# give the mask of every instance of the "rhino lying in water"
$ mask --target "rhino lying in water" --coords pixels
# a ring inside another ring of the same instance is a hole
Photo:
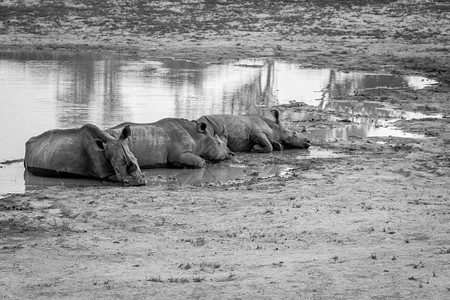
[[[271,112],[275,119],[275,121],[256,115],[207,115],[200,117],[197,121],[207,122],[213,133],[226,138],[228,147],[231,151],[238,152],[270,152],[274,150],[293,149],[307,149],[311,144],[307,138],[298,133],[289,131],[283,127],[279,119],[279,112],[273,109]]]
[[[84,177],[95,178],[113,181],[119,181],[127,185],[145,185],[146,181],[134,155],[130,150],[127,143],[127,138],[131,135],[130,126],[123,128],[118,138],[114,138],[94,125],[88,124],[80,128],[63,130],[57,129],[47,131],[37,136],[30,138],[26,143],[26,148],[24,162],[25,169],[35,175],[49,177]]]
[[[156,122],[143,124],[137,123],[123,123],[106,130],[110,134],[117,137],[124,126],[130,126],[132,131],[132,136],[129,142],[129,146],[131,150],[135,155],[141,168],[175,167],[180,168],[186,167],[193,168],[203,168],[206,164],[205,160],[212,161],[218,161],[229,159],[232,153],[227,148],[226,143],[217,136],[211,135],[207,130],[207,124],[204,122],[190,121],[185,119],[171,118],[166,118]]]

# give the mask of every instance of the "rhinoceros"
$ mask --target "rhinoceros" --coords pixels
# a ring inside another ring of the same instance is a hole
[[[274,150],[293,149],[307,149],[311,144],[309,140],[301,134],[287,130],[281,123],[279,119],[279,112],[276,110],[270,110],[274,117],[275,121],[269,119],[258,115],[230,115],[226,114],[218,115],[204,115],[196,121],[207,123],[210,129],[212,134],[217,134],[227,140],[227,145],[230,150],[236,152],[261,152],[266,153]]]
[[[192,168],[203,168],[206,164],[205,160],[212,161],[220,161],[230,158],[231,153],[224,142],[218,136],[212,135],[207,130],[207,124],[204,122],[190,121],[186,119],[174,118],[166,118],[153,123],[124,123],[105,130],[113,136],[118,136],[124,126],[130,126],[132,130],[132,135],[129,142],[130,149],[134,153],[141,168],[151,168],[170,167],[181,168],[185,167]]]
[[[26,143],[26,148],[24,162],[25,169],[35,175],[47,177],[70,177],[79,178],[84,177],[121,182],[125,185],[130,185],[137,186],[146,184],[145,178],[137,162],[136,158],[130,150],[127,143],[127,138],[132,134],[129,126],[123,128],[118,138],[113,137],[96,126],[91,124],[86,124],[80,128],[70,129],[56,129],[47,131],[37,136],[30,138]]]

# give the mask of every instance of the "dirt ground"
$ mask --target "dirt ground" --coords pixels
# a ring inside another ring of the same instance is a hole
[[[295,166],[288,175],[198,186],[104,187],[54,188],[5,196],[0,201],[0,299],[96,298],[151,299],[450,299],[450,293],[450,66],[450,3],[445,0],[408,0],[212,1],[22,1],[0,0],[0,49],[49,49],[73,51],[91,50],[133,53],[142,56],[167,56],[213,63],[239,58],[260,57],[284,59],[309,67],[327,67],[342,70],[363,70],[400,74],[418,74],[439,81],[438,85],[422,90],[387,90],[367,91],[345,99],[386,102],[399,109],[445,116],[439,119],[400,120],[395,125],[407,131],[426,135],[426,139],[384,138],[351,138],[346,141],[313,141],[320,146],[343,154],[335,158],[317,158],[294,161],[278,156],[256,156],[254,161],[240,161],[255,166],[286,164]],[[330,126],[316,121],[288,123],[291,128]],[[288,111],[305,109],[294,105],[281,108]]]

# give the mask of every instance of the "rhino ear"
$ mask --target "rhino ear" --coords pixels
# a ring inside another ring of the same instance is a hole
[[[220,140],[225,143],[226,146],[228,142],[228,138],[224,135],[218,136],[220,135],[215,134],[216,137]]]
[[[270,111],[275,119],[275,123],[278,124],[280,124],[279,117],[279,111],[277,109],[274,109],[270,110]]]
[[[196,126],[198,131],[202,133],[205,133],[207,128],[207,124],[204,122],[198,122],[197,126]]]
[[[94,142],[96,144],[97,148],[98,151],[102,151],[106,150],[106,146],[103,142],[103,141],[99,139],[95,139]]]
[[[121,140],[125,140],[126,139],[130,136],[131,136],[131,132],[130,125],[126,125],[123,129],[121,134],[120,137]]]

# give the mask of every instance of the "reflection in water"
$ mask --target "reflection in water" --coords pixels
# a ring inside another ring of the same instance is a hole
[[[314,137],[313,142],[324,142],[340,140],[347,140],[351,137],[361,137],[363,138],[379,136],[388,136],[408,138],[426,138],[422,135],[404,132],[393,127],[387,126],[375,126],[368,124],[361,123],[359,124],[350,124],[344,127],[322,129],[318,129],[314,131]]]
[[[121,94],[118,88],[119,78],[119,70],[120,66],[116,60],[105,58],[99,61],[95,56],[89,56],[87,57],[77,57],[63,65],[60,65],[57,73],[56,92],[58,124],[62,127],[73,127],[89,122],[97,124],[101,124],[103,120],[122,120],[124,113],[122,106]]]
[[[408,88],[408,82],[406,78],[402,76],[394,75],[372,74],[364,74],[364,77],[357,73],[339,73],[332,71],[330,74],[329,98],[337,98],[344,97],[348,95],[354,95],[359,90],[367,90],[381,88]]]
[[[241,164],[240,160],[253,161],[255,156],[261,156],[274,157],[279,156],[288,157],[293,161],[301,159],[316,158],[326,158],[342,156],[326,149],[314,147],[308,149],[296,150],[286,150],[282,152],[266,153],[261,154],[247,153],[239,154],[239,161],[226,161],[216,164],[209,164],[203,169],[149,169],[143,170],[147,179],[148,183],[146,187],[140,187],[140,189],[150,188],[156,185],[202,185],[211,183],[214,184],[228,184],[240,181],[247,181],[255,178],[282,177],[289,177],[291,167],[287,165],[269,165],[259,166]],[[82,186],[111,186],[120,187],[122,183],[96,180],[91,179],[52,178],[36,176],[28,172],[23,170],[23,162],[8,164],[0,164],[0,196],[10,193],[22,193],[26,190],[34,190],[46,188],[51,186],[77,187]]]
[[[314,106],[336,110],[342,103],[329,104],[330,99],[337,99],[353,94],[355,90],[378,88],[402,88],[409,87],[420,88],[432,82],[424,78],[392,75],[369,75],[362,73],[341,73],[328,69],[305,69],[291,63],[269,60],[247,60],[211,65],[205,65],[193,62],[168,59],[138,60],[116,55],[102,55],[93,53],[37,52],[2,52],[0,56],[0,72],[3,103],[16,103],[18,89],[23,92],[21,106],[15,108],[31,114],[35,112],[34,108],[29,109],[30,105],[36,104],[57,117],[53,120],[41,120],[41,123],[48,123],[49,128],[53,126],[64,128],[75,127],[90,121],[100,126],[110,126],[125,120],[139,122],[155,121],[165,116],[173,117],[196,118],[205,113],[228,113],[239,114],[253,112],[259,112],[259,108],[296,101],[301,101]]]
[[[242,180],[248,180],[254,178],[262,178],[276,176],[280,176],[289,167],[281,165],[271,165],[258,169],[257,173],[253,172],[257,168],[254,168],[229,162],[208,165],[203,169],[153,169],[143,170],[148,181],[147,188],[157,185],[201,185],[211,183],[219,183],[223,184],[231,181]],[[26,190],[33,190],[46,188],[50,186],[63,186],[68,187],[91,186],[113,186],[120,187],[121,183],[87,179],[57,178],[52,178],[36,176],[24,170],[22,163],[16,163],[9,165],[1,165],[0,172],[0,196],[9,193],[20,193]]]

